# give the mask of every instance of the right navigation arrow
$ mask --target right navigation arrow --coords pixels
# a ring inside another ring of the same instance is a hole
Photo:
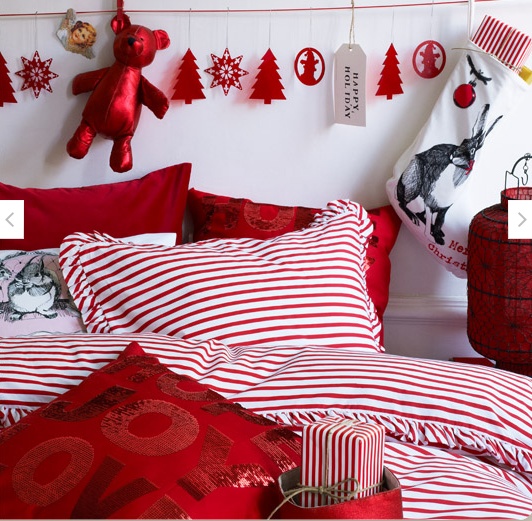
[[[532,200],[524,199],[517,200],[512,200],[508,201],[508,239],[519,239],[532,240],[532,212]]]

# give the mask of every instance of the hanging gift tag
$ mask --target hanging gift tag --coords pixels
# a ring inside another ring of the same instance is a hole
[[[334,92],[335,123],[357,126],[366,126],[366,55],[360,46],[356,44],[344,44],[339,47],[335,54]]]

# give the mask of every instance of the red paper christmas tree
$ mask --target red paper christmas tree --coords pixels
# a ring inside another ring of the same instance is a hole
[[[243,56],[239,56],[236,58],[232,58],[228,49],[226,48],[221,58],[211,53],[211,57],[213,61],[213,66],[204,71],[214,76],[213,80],[211,84],[211,89],[217,86],[221,86],[226,97],[231,87],[235,87],[242,91],[242,87],[240,83],[240,77],[248,74],[248,72],[240,68],[240,64],[242,60]]]
[[[14,73],[25,80],[21,90],[29,89],[31,88],[36,98],[38,98],[42,89],[52,92],[50,85],[51,80],[59,76],[50,70],[50,66],[52,62],[51,58],[44,61],[41,61],[38,51],[35,51],[33,58],[29,60],[23,57],[21,58],[24,66],[25,67],[21,70]]]
[[[271,104],[272,99],[281,100],[286,99],[282,91],[284,88],[281,82],[281,77],[277,71],[279,68],[276,62],[276,57],[269,48],[262,58],[262,63],[259,67],[259,71],[256,77],[256,81],[252,88],[253,91],[249,99],[263,99],[265,104]]]
[[[7,67],[6,62],[2,54],[0,52],[0,107],[2,107],[4,103],[15,103],[17,102],[14,96],[14,89],[12,88],[11,81],[9,75],[9,71]]]
[[[379,87],[375,95],[385,95],[388,99],[392,99],[393,95],[403,93],[401,86],[402,82],[400,75],[399,62],[397,58],[397,53],[392,42],[386,53],[386,57],[383,63],[383,68],[381,74],[381,78],[378,83]]]
[[[174,88],[174,93],[171,99],[174,100],[184,100],[186,104],[191,104],[192,100],[205,99],[204,88],[200,80],[200,74],[197,72],[199,68],[196,63],[196,58],[189,48],[183,56],[178,75]]]

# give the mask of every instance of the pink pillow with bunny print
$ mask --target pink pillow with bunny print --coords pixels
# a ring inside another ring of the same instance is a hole
[[[60,268],[57,248],[30,252],[20,251],[0,251],[0,336],[9,337],[41,333],[73,333],[85,331],[81,316],[69,293]]]

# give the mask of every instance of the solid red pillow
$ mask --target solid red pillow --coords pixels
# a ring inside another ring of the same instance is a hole
[[[289,232],[304,228],[313,220],[314,216],[321,209],[295,206],[283,206],[265,203],[259,203],[243,198],[236,198],[209,193],[190,188],[188,198],[188,203],[193,223],[194,241],[216,238],[237,238],[246,237],[258,239],[267,239]],[[369,243],[366,262],[368,269],[366,275],[367,287],[381,321],[389,299],[389,290],[391,267],[389,256],[397,238],[401,223],[391,204],[367,211],[375,229]]]
[[[100,231],[116,237],[123,237],[145,233],[166,232],[177,232],[177,243],[182,243],[182,225],[191,170],[190,162],[159,169],[138,179],[113,183],[73,188],[21,188],[0,183],[0,200],[24,200],[24,239],[0,239],[0,250],[19,250],[28,251],[45,248],[59,248],[63,238],[70,234],[81,231],[85,232]]]
[[[79,385],[0,433],[0,517],[5,518],[171,518],[266,518],[279,503],[277,478],[284,472],[300,465],[300,438],[292,432],[225,399],[207,387],[187,377],[174,373],[134,342],[115,360],[89,376]]]

